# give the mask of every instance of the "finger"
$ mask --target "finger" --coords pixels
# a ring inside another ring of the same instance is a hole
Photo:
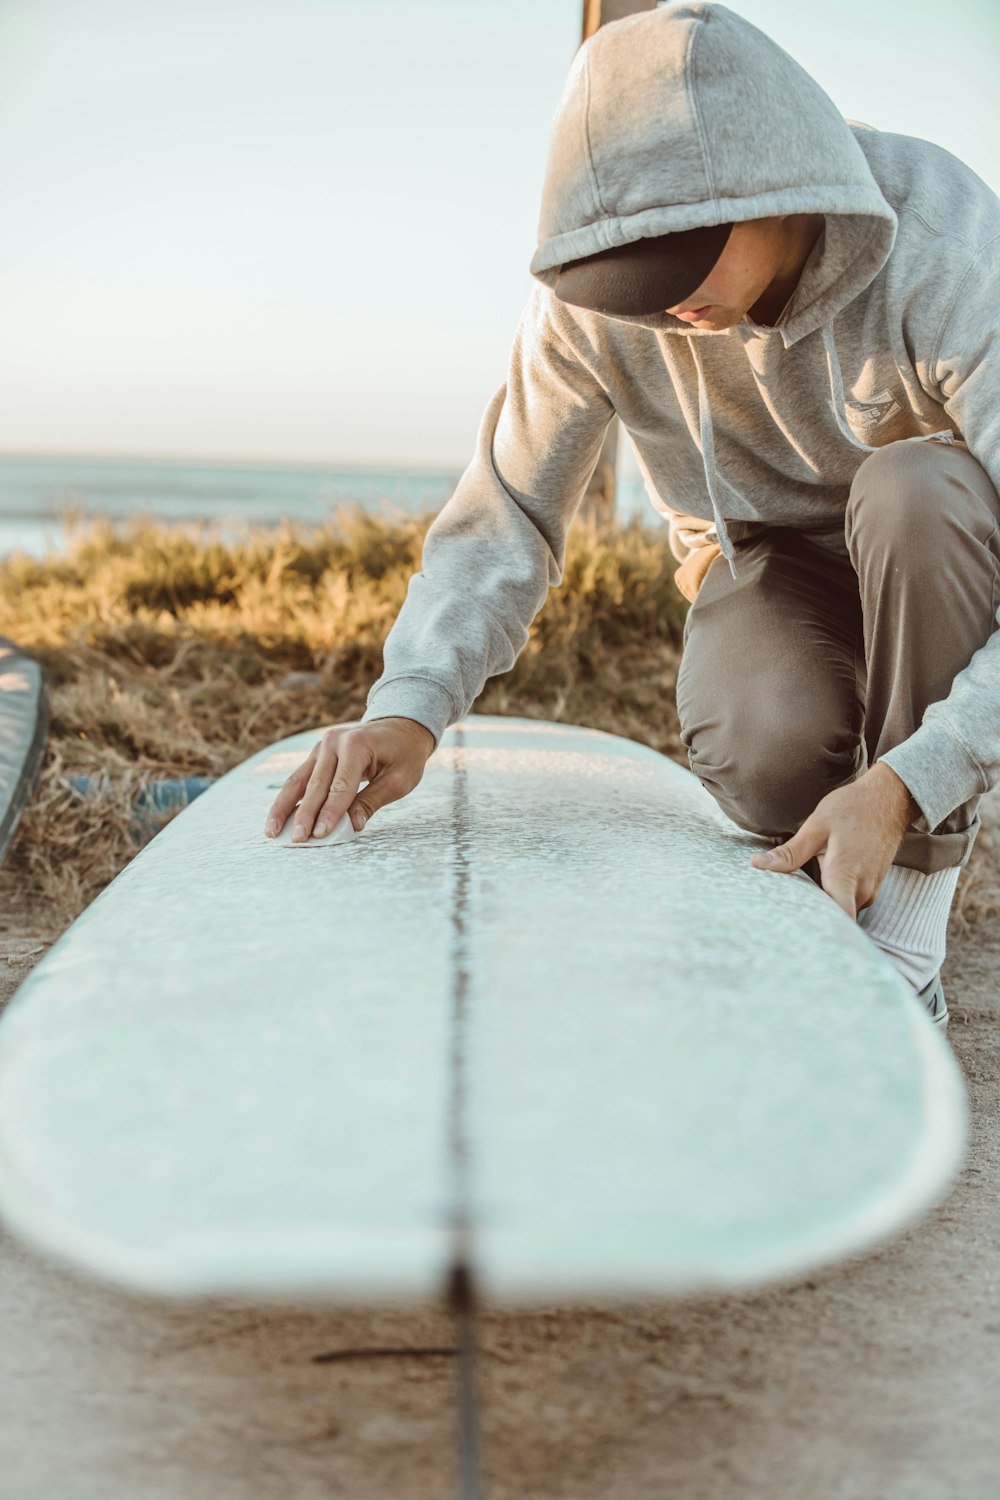
[[[315,838],[323,837],[334,828],[347,811],[352,811],[351,823],[357,832],[364,827],[368,815],[355,801],[361,781],[369,777],[373,769],[374,751],[363,739],[348,735],[341,742],[337,767],[326,797],[317,812],[314,829]]]
[[[321,742],[317,742],[304,762],[289,775],[270,807],[265,822],[265,833],[271,837],[277,836],[281,831],[289,815],[302,795],[312,772]]]
[[[832,870],[828,868],[821,872],[822,888],[854,921],[857,916],[857,877],[838,869],[835,864]]]
[[[835,877],[842,880],[850,886],[854,909],[851,913],[856,919],[865,910],[873,905],[884,878],[884,873],[873,876],[870,870],[863,870],[854,875],[849,871]],[[845,901],[840,901],[846,911],[850,909]]]
[[[292,833],[292,842],[299,842],[308,839],[312,831],[317,813],[326,798],[338,764],[338,745],[336,736],[325,737],[321,742],[313,769],[296,811]]]
[[[827,831],[825,826],[808,819],[791,839],[769,851],[761,851],[751,856],[751,864],[755,867],[786,873],[799,869],[827,846]]]
[[[403,797],[416,785],[416,781],[407,778],[397,766],[389,766],[374,777],[356,799],[355,805],[366,821],[380,808]]]
[[[876,889],[867,894],[859,889],[856,893],[856,898],[857,914],[872,906],[878,893]]]

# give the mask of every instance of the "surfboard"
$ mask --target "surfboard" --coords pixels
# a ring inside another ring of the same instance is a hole
[[[262,822],[278,787],[323,731],[285,738],[219,779],[157,834],[57,942],[17,992],[0,1021],[0,1219],[39,1250],[96,1277],[156,1295],[394,1303],[436,1297],[456,1264],[474,1270],[481,1297],[499,1304],[614,1300],[752,1287],[793,1278],[891,1239],[946,1196],[964,1156],[969,1122],[964,1082],[946,1040],[864,932],[811,880],[753,869],[748,857],[763,842],[729,822],[690,772],[648,747],[609,733],[551,722],[472,714],[447,730],[414,791],[378,812],[363,833],[298,847],[265,839]]]
[[[0,864],[8,852],[41,766],[49,720],[48,705],[41,666],[10,640],[0,636]]]

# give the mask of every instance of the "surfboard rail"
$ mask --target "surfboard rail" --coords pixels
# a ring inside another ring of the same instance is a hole
[[[0,636],[0,864],[2,864],[12,844],[25,808],[40,773],[50,721],[50,707],[42,669],[36,660],[7,638]]]

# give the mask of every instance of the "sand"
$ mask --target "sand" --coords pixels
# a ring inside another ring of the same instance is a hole
[[[992,1500],[1000,1482],[1000,1124],[998,1120],[1000,937],[995,920],[953,932],[943,978],[953,1017],[948,1036],[968,1083],[973,1113],[972,1149],[948,1201],[890,1245],[794,1285],[753,1295],[485,1316],[482,1326],[483,1443],[490,1500],[911,1500]],[[453,1494],[453,1367],[450,1320],[439,1309],[369,1313],[211,1303],[176,1305],[127,1295],[69,1274],[2,1235],[0,1249],[0,1491],[5,1500],[427,1500]],[[55,936],[8,886],[0,924],[0,1003],[12,993]]]

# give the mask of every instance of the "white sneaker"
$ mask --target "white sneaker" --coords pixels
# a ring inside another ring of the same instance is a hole
[[[925,1005],[932,1022],[943,1030],[947,1029],[949,1014],[942,987],[940,971],[939,971],[918,994],[917,998]]]

